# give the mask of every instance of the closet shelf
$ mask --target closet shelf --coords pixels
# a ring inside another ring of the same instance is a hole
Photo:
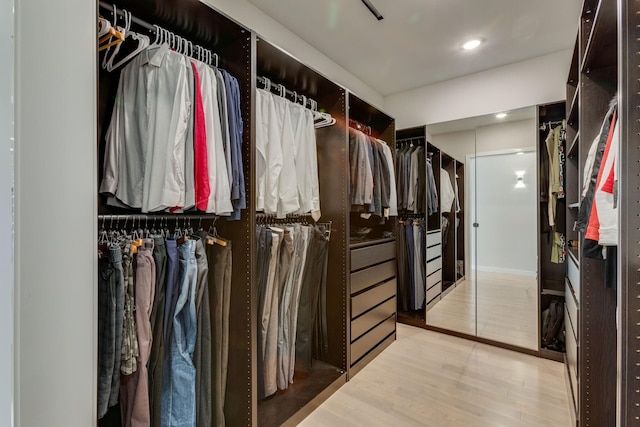
[[[349,245],[350,249],[355,249],[370,246],[376,244],[391,242],[395,241],[395,238],[374,238],[362,240],[356,240],[353,238],[350,239],[354,242]]]
[[[564,362],[564,357],[565,353],[545,348],[541,348],[540,351],[540,357],[547,359],[552,360],[559,362]]]
[[[565,293],[564,281],[556,280],[545,280],[542,285],[542,295],[548,295],[559,296],[564,297]]]
[[[580,87],[578,86],[575,91],[573,98],[572,98],[570,107],[567,116],[568,117],[567,122],[568,125],[578,130],[579,122],[579,101]]]
[[[579,62],[580,58],[579,51],[579,40],[576,36],[576,41],[574,44],[574,50],[570,69],[567,84],[575,89],[578,85],[579,81]]]
[[[542,295],[547,295],[563,297],[565,296],[565,294],[564,290],[560,291],[551,289],[543,289],[542,291]]]
[[[592,25],[581,66],[581,72],[587,74],[592,70],[605,68],[615,66],[617,62],[617,2],[607,1],[600,1]],[[615,41],[613,46],[610,41]]]
[[[261,427],[279,426],[288,421],[293,417],[308,404],[313,405],[312,400],[327,390],[340,388],[346,381],[346,373],[338,368],[324,362],[314,360],[311,372],[305,377],[300,377],[296,376],[294,383],[289,386],[288,390],[278,392],[274,395],[262,401],[258,402],[258,417]]]
[[[570,256],[578,267],[579,267],[580,263],[579,259],[579,248],[575,247],[569,247],[568,249],[567,247],[567,252]]]
[[[568,151],[567,152],[567,157],[572,158],[577,156],[579,151],[579,144],[580,132],[578,131],[575,136],[572,142]]]

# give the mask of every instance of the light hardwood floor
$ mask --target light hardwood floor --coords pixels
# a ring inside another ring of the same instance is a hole
[[[473,276],[462,282],[431,309],[427,314],[427,324],[450,330],[472,335],[476,334],[481,337],[525,348],[537,350],[538,346],[538,290],[537,279],[533,277],[489,272],[478,272],[477,294]]]
[[[569,409],[562,364],[446,335],[398,324],[398,340],[332,396],[299,425],[304,427],[407,426],[448,427],[570,427]]]

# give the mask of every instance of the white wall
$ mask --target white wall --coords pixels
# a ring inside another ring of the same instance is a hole
[[[244,0],[200,0],[255,32],[269,42],[288,52],[300,61],[311,68],[348,89],[362,99],[381,109],[384,107],[384,99],[380,94],[295,34],[248,1]]]
[[[566,50],[529,60],[501,67],[385,97],[384,104],[386,111],[396,119],[396,127],[400,129],[408,127],[441,122],[513,109],[563,100],[566,96],[566,82],[572,54],[572,50]]]
[[[13,264],[14,260],[13,247],[13,134],[13,63],[14,48],[13,31],[13,0],[0,0],[0,58],[4,58],[0,64],[0,273],[0,408],[0,426],[11,426],[13,422],[13,363],[14,341],[14,275]]]
[[[477,267],[479,271],[489,271],[534,276],[537,270],[537,229],[536,188],[537,173],[535,152],[527,152],[520,155],[514,154],[483,156],[476,157],[470,166],[472,186],[475,178],[476,189],[475,196],[477,200],[472,199],[472,203],[477,203],[477,217],[472,211],[472,221],[481,224],[476,230],[477,236]],[[517,171],[525,171],[524,182],[527,188],[515,188]]]
[[[469,131],[461,131],[435,135],[431,137],[431,143],[450,156],[459,161],[465,163],[467,154],[475,154],[475,140],[476,138],[474,129]]]
[[[494,125],[479,127],[475,130],[446,133],[432,136],[431,140],[434,145],[457,160],[465,163],[467,155],[475,154],[477,144],[477,153],[483,153],[506,150],[506,149],[527,148],[535,147],[537,143],[536,121],[534,119],[501,123]]]
[[[504,123],[493,125],[480,127],[476,129],[477,149],[477,153],[484,153],[511,149],[536,147],[537,143],[537,131],[535,119],[530,119]]]
[[[95,331],[96,295],[97,164],[96,141],[96,2],[81,0],[42,1],[38,0],[16,0],[16,199],[15,271],[16,295],[16,423],[24,427],[85,427],[95,425],[96,343]]]

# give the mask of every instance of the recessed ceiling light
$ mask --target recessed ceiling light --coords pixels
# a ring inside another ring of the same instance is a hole
[[[462,45],[462,48],[466,50],[472,50],[478,47],[482,44],[482,40],[478,39],[473,39],[466,42]]]
[[[507,113],[498,113],[497,115],[496,113],[496,118],[501,119],[505,118],[507,117]]]

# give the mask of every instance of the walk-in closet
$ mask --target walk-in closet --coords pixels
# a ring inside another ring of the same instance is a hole
[[[640,292],[639,150],[640,120],[640,2],[628,0],[574,0],[429,2],[242,0],[65,0],[50,2],[8,0],[0,5],[0,245],[0,426],[60,426],[247,427],[364,425],[605,427],[637,425],[640,415]]]

